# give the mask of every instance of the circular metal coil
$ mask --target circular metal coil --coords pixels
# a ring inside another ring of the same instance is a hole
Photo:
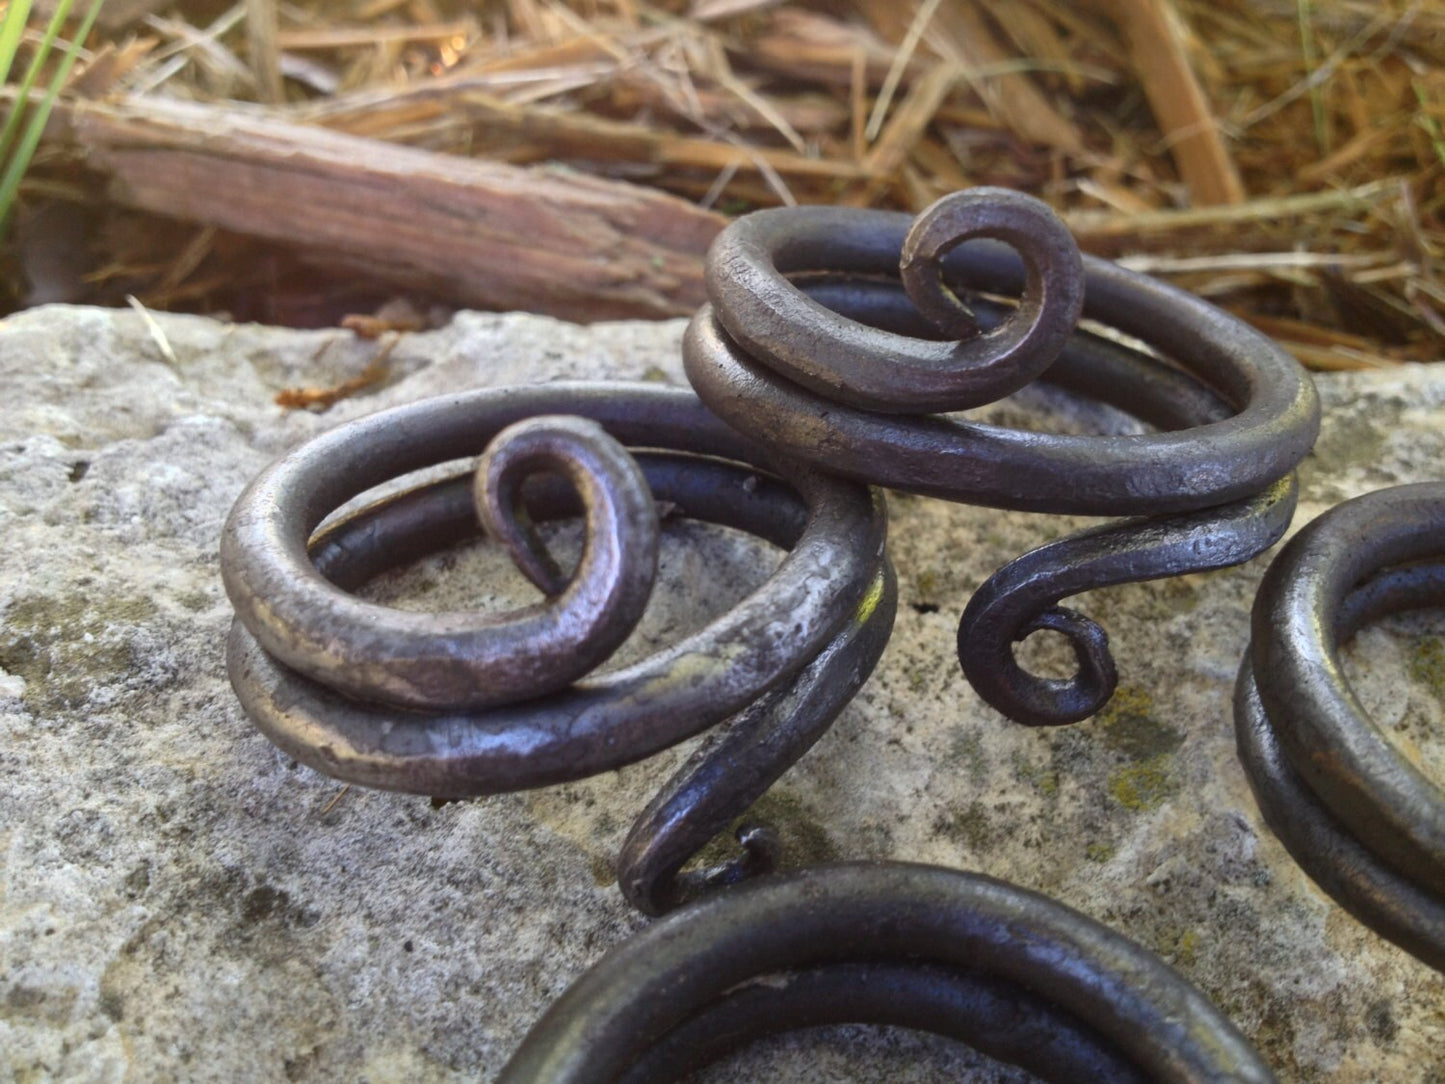
[[[1267,822],[1307,875],[1363,923],[1440,971],[1445,971],[1445,791],[1396,750],[1359,703],[1342,672],[1338,648],[1364,624],[1396,612],[1445,605],[1445,483],[1430,483],[1389,488],[1345,502],[1311,522],[1280,552],[1263,579],[1253,610],[1252,641],[1240,669],[1234,700],[1238,751]]]
[[[1199,991],[1151,953],[1082,914],[1044,896],[986,877],[937,867],[896,863],[860,863],[820,867],[764,879],[708,897],[661,920],[613,950],[571,986],[534,1026],[499,1078],[500,1084],[646,1084],[674,1080],[764,1035],[823,1024],[880,1022],[948,1035],[1054,1081],[1268,1081],[1274,1078],[1247,1042]]]
[[[706,260],[709,297],[686,331],[684,357],[689,378],[710,409],[751,439],[844,477],[957,501],[1026,511],[1147,517],[1090,530],[1024,556],[982,586],[960,621],[958,644],[964,672],[986,701],[1018,722],[1045,725],[1078,721],[1100,709],[1117,681],[1105,634],[1094,622],[1057,604],[1061,598],[1092,588],[1222,567],[1246,560],[1279,539],[1293,514],[1293,468],[1311,448],[1319,426],[1319,402],[1307,374],[1269,339],[1196,297],[1096,258],[1080,257],[1064,226],[1042,202],[1000,189],[974,189],[945,198],[914,220],[897,213],[811,207],[761,211],[732,223],[717,239]],[[1009,393],[1036,377],[1115,407],[1160,430],[1143,435],[1079,436],[1009,429],[935,413],[965,409]],[[1067,635],[1080,661],[1080,672],[1068,681],[1041,680],[1016,665],[1011,644],[1044,627]],[[1074,326],[1080,315],[1140,341],[1147,351]],[[959,292],[1022,295],[1013,309],[978,298],[965,307]]]
[[[880,494],[789,461],[763,457],[710,415],[691,393],[645,385],[556,384],[465,393],[398,407],[337,427],[270,465],[236,501],[221,538],[222,577],[237,614],[228,643],[228,673],[245,710],[266,736],[294,758],[329,775],[367,786],[454,798],[510,791],[576,779],[633,762],[729,719],[650,804],[626,845],[618,879],[630,901],[653,913],[672,906],[700,888],[768,868],[774,844],[766,831],[748,833],[743,854],[717,870],[679,876],[684,862],[746,808],[819,738],[871,672],[891,631],[897,586],[885,556],[886,518]],[[749,532],[790,551],[768,580],[728,612],[673,646],[618,670],[589,674],[629,634],[646,605],[656,567],[658,500],[690,517]],[[478,535],[479,519],[546,596],[545,602],[501,615],[403,612],[362,600],[350,592],[380,572]],[[580,513],[587,519],[583,553],[570,579],[559,571],[536,532],[535,523]],[[478,468],[411,488],[318,527],[347,501],[412,472],[479,455]]]

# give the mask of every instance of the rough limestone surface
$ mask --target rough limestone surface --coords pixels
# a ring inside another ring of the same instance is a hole
[[[282,411],[272,400],[282,387],[335,385],[361,372],[380,346],[337,331],[297,332],[126,312],[49,307],[0,323],[0,1078],[25,1081],[236,1080],[460,1081],[492,1078],[542,1010],[603,951],[645,923],[622,902],[610,863],[634,815],[683,754],[681,749],[580,784],[453,804],[345,787],[282,756],[242,716],[224,676],[223,643],[231,615],[216,568],[220,525],[240,489],[271,458],[343,419],[458,388],[571,378],[639,379],[681,384],[680,323],[573,326],[541,318],[460,313],[449,326],[395,343],[385,384],[320,414]],[[1365,930],[1311,884],[1263,825],[1235,756],[1229,700],[1263,558],[1237,570],[1097,592],[1076,602],[1109,629],[1121,672],[1120,693],[1098,719],[1044,732],[1011,725],[981,703],[962,678],[953,651],[956,620],[969,594],[999,565],[1081,522],[903,497],[891,500],[893,548],[903,596],[894,637],[875,676],[830,732],[760,803],[755,816],[780,828],[792,863],[885,856],[979,870],[1055,896],[1161,954],[1223,1007],[1286,1081],[1445,1081],[1445,987],[1440,976]],[[1326,416],[1318,449],[1305,465],[1299,524],[1341,499],[1394,483],[1438,477],[1445,454],[1445,369],[1321,377]],[[779,1038],[709,1070],[708,1081],[1027,1079],[938,1038],[851,1026]],[[1438,779],[1445,777],[1445,624],[1428,617],[1365,630],[1349,659],[1365,704]],[[764,545],[685,523],[668,528],[657,597],[629,652],[672,641],[741,598],[778,560]],[[372,597],[415,608],[516,606],[535,597],[486,543],[434,558],[371,586]],[[1013,424],[1120,427],[1107,411],[1071,410],[1062,396],[1032,389],[990,411]]]

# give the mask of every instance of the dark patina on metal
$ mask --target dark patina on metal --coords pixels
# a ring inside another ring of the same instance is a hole
[[[671,914],[617,947],[571,986],[537,1023],[500,1076],[501,1084],[637,1084],[672,1081],[764,1035],[829,1023],[879,1023],[910,1027],[950,1036],[1052,1081],[1270,1081],[1273,1076],[1248,1043],[1199,991],[1151,953],[1089,918],[1043,896],[987,877],[933,866],[859,862],[773,876],[717,894]]]
[[[237,500],[221,537],[221,571],[237,615],[228,644],[229,677],[249,717],[282,750],[319,771],[366,786],[455,798],[518,790],[587,776],[638,760],[727,720],[649,805],[624,848],[618,878],[629,899],[644,910],[661,912],[700,888],[768,867],[773,854],[768,832],[747,833],[744,854],[717,870],[678,875],[686,860],[742,812],[825,731],[875,666],[892,626],[897,588],[885,555],[886,519],[880,494],[744,444],[687,392],[644,385],[553,384],[451,395],[384,411],[323,434],[267,468]],[[667,502],[678,514],[747,531],[790,551],[770,578],[736,607],[670,648],[611,673],[590,673],[629,634],[645,607],[656,568],[657,502]],[[478,516],[547,599],[506,615],[403,612],[363,600],[350,592],[378,573],[478,535]],[[576,572],[564,577],[535,533],[535,522],[580,514],[586,517],[585,547]],[[317,528],[347,501],[412,472],[478,456],[478,468],[414,486]]]
[[[1445,605],[1445,482],[1394,487],[1347,501],[1311,522],[1280,552],[1263,579],[1253,610],[1252,641],[1241,666],[1234,699],[1238,750],[1267,823],[1310,877],[1363,923],[1437,969],[1445,972],[1445,792],[1393,746],[1357,700],[1342,671],[1338,648],[1363,625],[1393,613]]]
[[[1074,722],[1098,711],[1112,694],[1116,678],[1103,629],[1058,601],[1087,589],[1227,566],[1246,560],[1280,538],[1294,511],[1294,467],[1312,446],[1319,422],[1319,403],[1307,374],[1269,339],[1196,297],[1099,259],[1080,256],[1067,230],[1044,204],[1018,193],[982,187],[946,197],[920,215],[814,207],[761,211],[732,223],[716,240],[706,261],[709,298],[689,327],[683,350],[689,378],[710,409],[751,439],[845,477],[952,500],[1024,511],[1141,517],[1085,531],[1024,556],[983,585],[962,616],[957,644],[965,674],[989,703],[1016,721],[1037,725]],[[1121,409],[1159,430],[1142,436],[1078,436],[1009,429],[943,415],[997,399],[1038,378]],[[1069,637],[1081,664],[1076,677],[1060,682],[1025,673],[1014,661],[1011,644],[1044,627]],[[1076,326],[1081,316],[1138,341],[1144,350]],[[1019,296],[1013,308],[992,303],[983,294]]]

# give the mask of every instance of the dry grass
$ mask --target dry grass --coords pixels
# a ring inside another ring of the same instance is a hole
[[[1445,7],[1428,0],[840,0],[806,4],[756,0],[508,0],[481,5],[431,0],[238,0],[234,4],[109,0],[106,27],[72,81],[75,97],[137,109],[157,99],[181,99],[231,111],[254,101],[274,119],[442,155],[572,171],[665,192],[725,216],[768,205],[815,202],[917,209],[963,185],[1001,184],[1039,194],[1068,217],[1085,247],[1192,288],[1277,336],[1311,367],[1338,369],[1438,359],[1445,336],[1445,292],[1437,260],[1445,239]],[[149,307],[235,307],[243,293],[295,294],[291,257],[222,228],[227,220],[190,209],[199,226],[159,224],[112,184],[93,213],[100,246],[84,276],[94,289],[133,292]],[[74,168],[75,144],[58,138],[30,193],[58,197],[95,191]]]

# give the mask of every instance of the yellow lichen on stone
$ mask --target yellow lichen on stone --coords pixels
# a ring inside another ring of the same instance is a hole
[[[1111,797],[1124,808],[1133,812],[1143,812],[1157,808],[1177,790],[1177,785],[1170,776],[1170,758],[1166,755],[1158,755],[1145,760],[1120,766],[1111,773],[1108,780],[1108,791]]]
[[[914,579],[915,587],[921,600],[931,602],[936,598],[938,591],[938,576],[934,570],[928,569],[917,573]]]
[[[1445,640],[1438,636],[1427,636],[1416,641],[1410,654],[1409,665],[1411,676],[1418,682],[1428,687],[1436,697],[1445,700]]]
[[[1150,692],[1136,686],[1123,685],[1119,687],[1098,718],[1101,735],[1107,744],[1134,760],[1142,761],[1170,754],[1183,744],[1183,735],[1178,731],[1158,721],[1152,714],[1154,702]]]
[[[1192,929],[1185,929],[1174,931],[1165,931],[1156,950],[1169,962],[1186,967],[1195,965],[1202,940],[1198,932]]]
[[[765,793],[724,831],[717,835],[690,860],[687,868],[706,868],[730,860],[738,852],[737,831],[745,825],[760,825],[773,829],[782,844],[786,868],[799,868],[838,860],[842,855],[826,828],[797,795],[786,790],[776,788]]]
[[[1112,844],[1100,842],[1091,842],[1086,846],[1085,857],[1089,862],[1104,863],[1110,860],[1116,852]]]
[[[1047,798],[1055,798],[1059,792],[1060,778],[1056,769],[1033,764],[1021,754],[1016,754],[1014,758],[1015,775],[1021,781],[1028,783],[1043,796]]]
[[[1120,685],[1108,703],[1100,714],[1100,720],[1105,725],[1110,725],[1122,717],[1133,715],[1148,715],[1153,706],[1153,699],[1150,693],[1141,687],[1130,685]]]

